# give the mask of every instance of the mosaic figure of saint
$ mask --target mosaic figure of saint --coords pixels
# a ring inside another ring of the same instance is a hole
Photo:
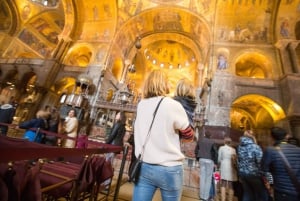
[[[221,53],[218,57],[217,68],[221,70],[223,70],[227,68],[228,66],[227,58],[223,55]]]

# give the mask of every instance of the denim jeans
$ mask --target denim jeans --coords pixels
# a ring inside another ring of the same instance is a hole
[[[183,184],[183,165],[166,167],[166,166],[155,165],[144,163],[142,165],[140,175],[138,182],[135,184],[134,188],[133,197],[133,201],[151,201],[157,188],[160,189],[161,194],[162,198],[162,201],[180,201],[181,199]]]
[[[211,195],[210,191],[212,186],[212,178],[214,167],[214,162],[212,161],[213,160],[200,158],[199,160],[200,170],[200,190],[199,195],[201,199],[207,200]]]
[[[243,201],[267,201],[268,199],[268,194],[267,189],[266,189],[260,176],[253,176],[249,175],[245,176],[246,175],[241,175],[240,178],[241,184],[242,182],[243,192]]]

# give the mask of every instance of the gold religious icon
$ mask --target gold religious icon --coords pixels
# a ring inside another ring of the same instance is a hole
[[[114,92],[113,89],[108,89],[106,93],[106,99],[105,97],[106,101],[111,101],[113,97]]]

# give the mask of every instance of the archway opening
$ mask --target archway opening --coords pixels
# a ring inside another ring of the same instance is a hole
[[[236,63],[235,66],[236,71],[236,75],[243,77],[258,78],[264,79],[265,78],[272,78],[272,71],[271,64],[268,58],[265,56],[259,53],[254,52],[252,53],[247,53],[242,55],[238,58]]]
[[[230,114],[231,124],[231,128],[242,131],[251,129],[255,132],[258,142],[264,145],[270,145],[270,140],[269,131],[271,127],[272,127],[277,123],[285,118],[286,116],[283,110],[280,105],[271,99],[267,97],[261,95],[255,94],[251,94],[243,96],[236,99],[232,104]]]

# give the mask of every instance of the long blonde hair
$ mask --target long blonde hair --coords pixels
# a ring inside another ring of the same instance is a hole
[[[154,70],[148,75],[148,76],[144,83],[143,92],[143,94],[144,98],[148,98],[158,96],[163,96],[169,93],[169,88],[168,81],[166,73],[162,70],[158,69]]]

